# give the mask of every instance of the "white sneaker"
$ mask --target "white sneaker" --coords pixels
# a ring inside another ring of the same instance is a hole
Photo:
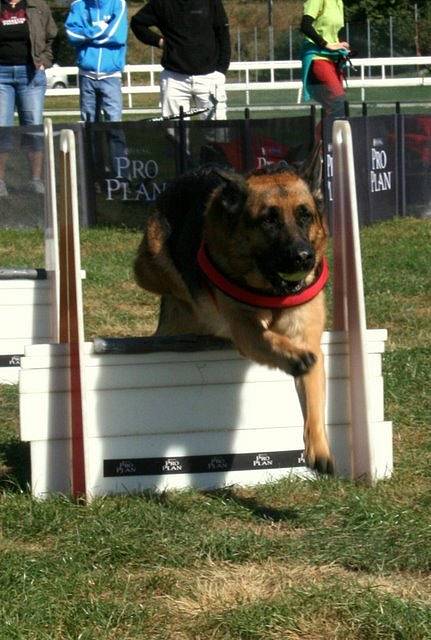
[[[0,197],[6,197],[9,195],[6,184],[4,180],[0,179]]]
[[[32,178],[29,183],[29,187],[31,191],[35,193],[40,195],[44,195],[45,193],[45,187],[43,181],[39,178]]]

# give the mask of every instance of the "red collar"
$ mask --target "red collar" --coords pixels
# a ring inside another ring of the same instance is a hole
[[[271,295],[263,295],[249,289],[242,288],[229,280],[215,267],[208,255],[204,242],[203,241],[198,251],[197,260],[199,266],[210,282],[212,284],[225,294],[238,301],[256,307],[269,308],[273,308],[277,309],[298,306],[312,300],[324,287],[329,277],[329,270],[326,258],[322,258],[320,273],[315,281],[298,292],[281,296]]]

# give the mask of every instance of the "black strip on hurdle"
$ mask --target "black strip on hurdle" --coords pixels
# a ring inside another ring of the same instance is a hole
[[[6,355],[0,355],[0,367],[19,367],[21,363],[21,359],[23,356],[23,354],[10,354]]]
[[[182,352],[191,352],[213,350],[233,349],[232,343],[228,340],[212,336],[189,334],[183,334],[185,335],[171,336],[129,337],[125,338],[96,337],[93,341],[94,352],[98,354],[138,354],[167,351]]]
[[[0,280],[22,280],[26,279],[31,280],[47,280],[47,273],[45,269],[33,268],[0,268]]]
[[[103,466],[103,477],[109,477],[168,475],[173,475],[185,473],[208,473],[234,471],[257,471],[265,469],[275,469],[305,467],[305,461],[303,449],[287,451],[242,453],[228,454],[220,453],[207,455],[175,456],[170,457],[150,458],[105,459]]]

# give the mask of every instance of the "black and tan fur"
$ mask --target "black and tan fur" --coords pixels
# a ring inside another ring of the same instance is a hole
[[[325,379],[323,359],[320,343],[325,321],[324,292],[320,292],[314,299],[300,306],[278,310],[258,308],[237,302],[209,284],[197,265],[196,255],[203,237],[211,258],[221,272],[236,284],[269,295],[284,295],[292,286],[292,279],[312,283],[325,251],[327,234],[322,217],[320,194],[320,154],[316,151],[310,161],[299,170],[271,168],[255,171],[246,177],[216,169],[204,169],[182,177],[169,186],[158,202],[157,211],[148,221],[135,263],[136,280],[141,287],[162,295],[161,313],[157,333],[163,335],[194,333],[230,338],[241,354],[259,363],[282,370],[294,376],[304,416],[304,440],[307,465],[321,472],[332,473],[333,466],[324,426],[324,397]]]

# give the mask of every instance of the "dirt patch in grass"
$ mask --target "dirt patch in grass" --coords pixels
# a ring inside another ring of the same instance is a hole
[[[372,589],[384,595],[391,595],[401,599],[415,601],[426,606],[431,605],[431,576],[406,575],[398,573],[387,576],[372,576],[368,574],[354,573],[336,566],[314,566],[283,564],[268,561],[260,564],[231,565],[227,563],[218,563],[204,568],[200,571],[177,570],[165,571],[164,577],[159,576],[162,582],[168,582],[171,586],[171,593],[156,592],[154,596],[158,606],[168,612],[169,626],[175,638],[188,638],[200,639],[200,635],[192,631],[194,622],[205,620],[207,616],[220,616],[225,612],[252,605],[258,602],[270,602],[284,596],[289,590],[320,588],[324,590],[327,584],[336,582],[344,586],[347,592],[352,589]],[[302,625],[298,619],[299,627],[304,630],[297,636],[294,631],[288,637],[294,639],[301,637],[309,640],[335,637],[334,621],[319,620],[319,630],[313,635],[309,617]],[[267,637],[283,637],[275,634]],[[329,635],[325,635],[325,624]],[[307,636],[302,635],[307,628]],[[219,637],[216,633],[213,637]]]
[[[398,573],[387,576],[373,576],[369,574],[353,573],[340,567],[330,565],[314,566],[283,564],[267,561],[268,562],[237,565],[218,563],[198,571],[178,570],[165,570],[165,577],[175,588],[176,594],[161,594],[155,597],[161,598],[173,616],[183,616],[192,617],[212,612],[218,612],[258,600],[271,600],[289,589],[317,585],[323,586],[329,578],[336,579],[348,585],[354,582],[361,587],[371,587],[404,599],[414,599],[426,604],[431,604],[431,576],[409,575]]]

